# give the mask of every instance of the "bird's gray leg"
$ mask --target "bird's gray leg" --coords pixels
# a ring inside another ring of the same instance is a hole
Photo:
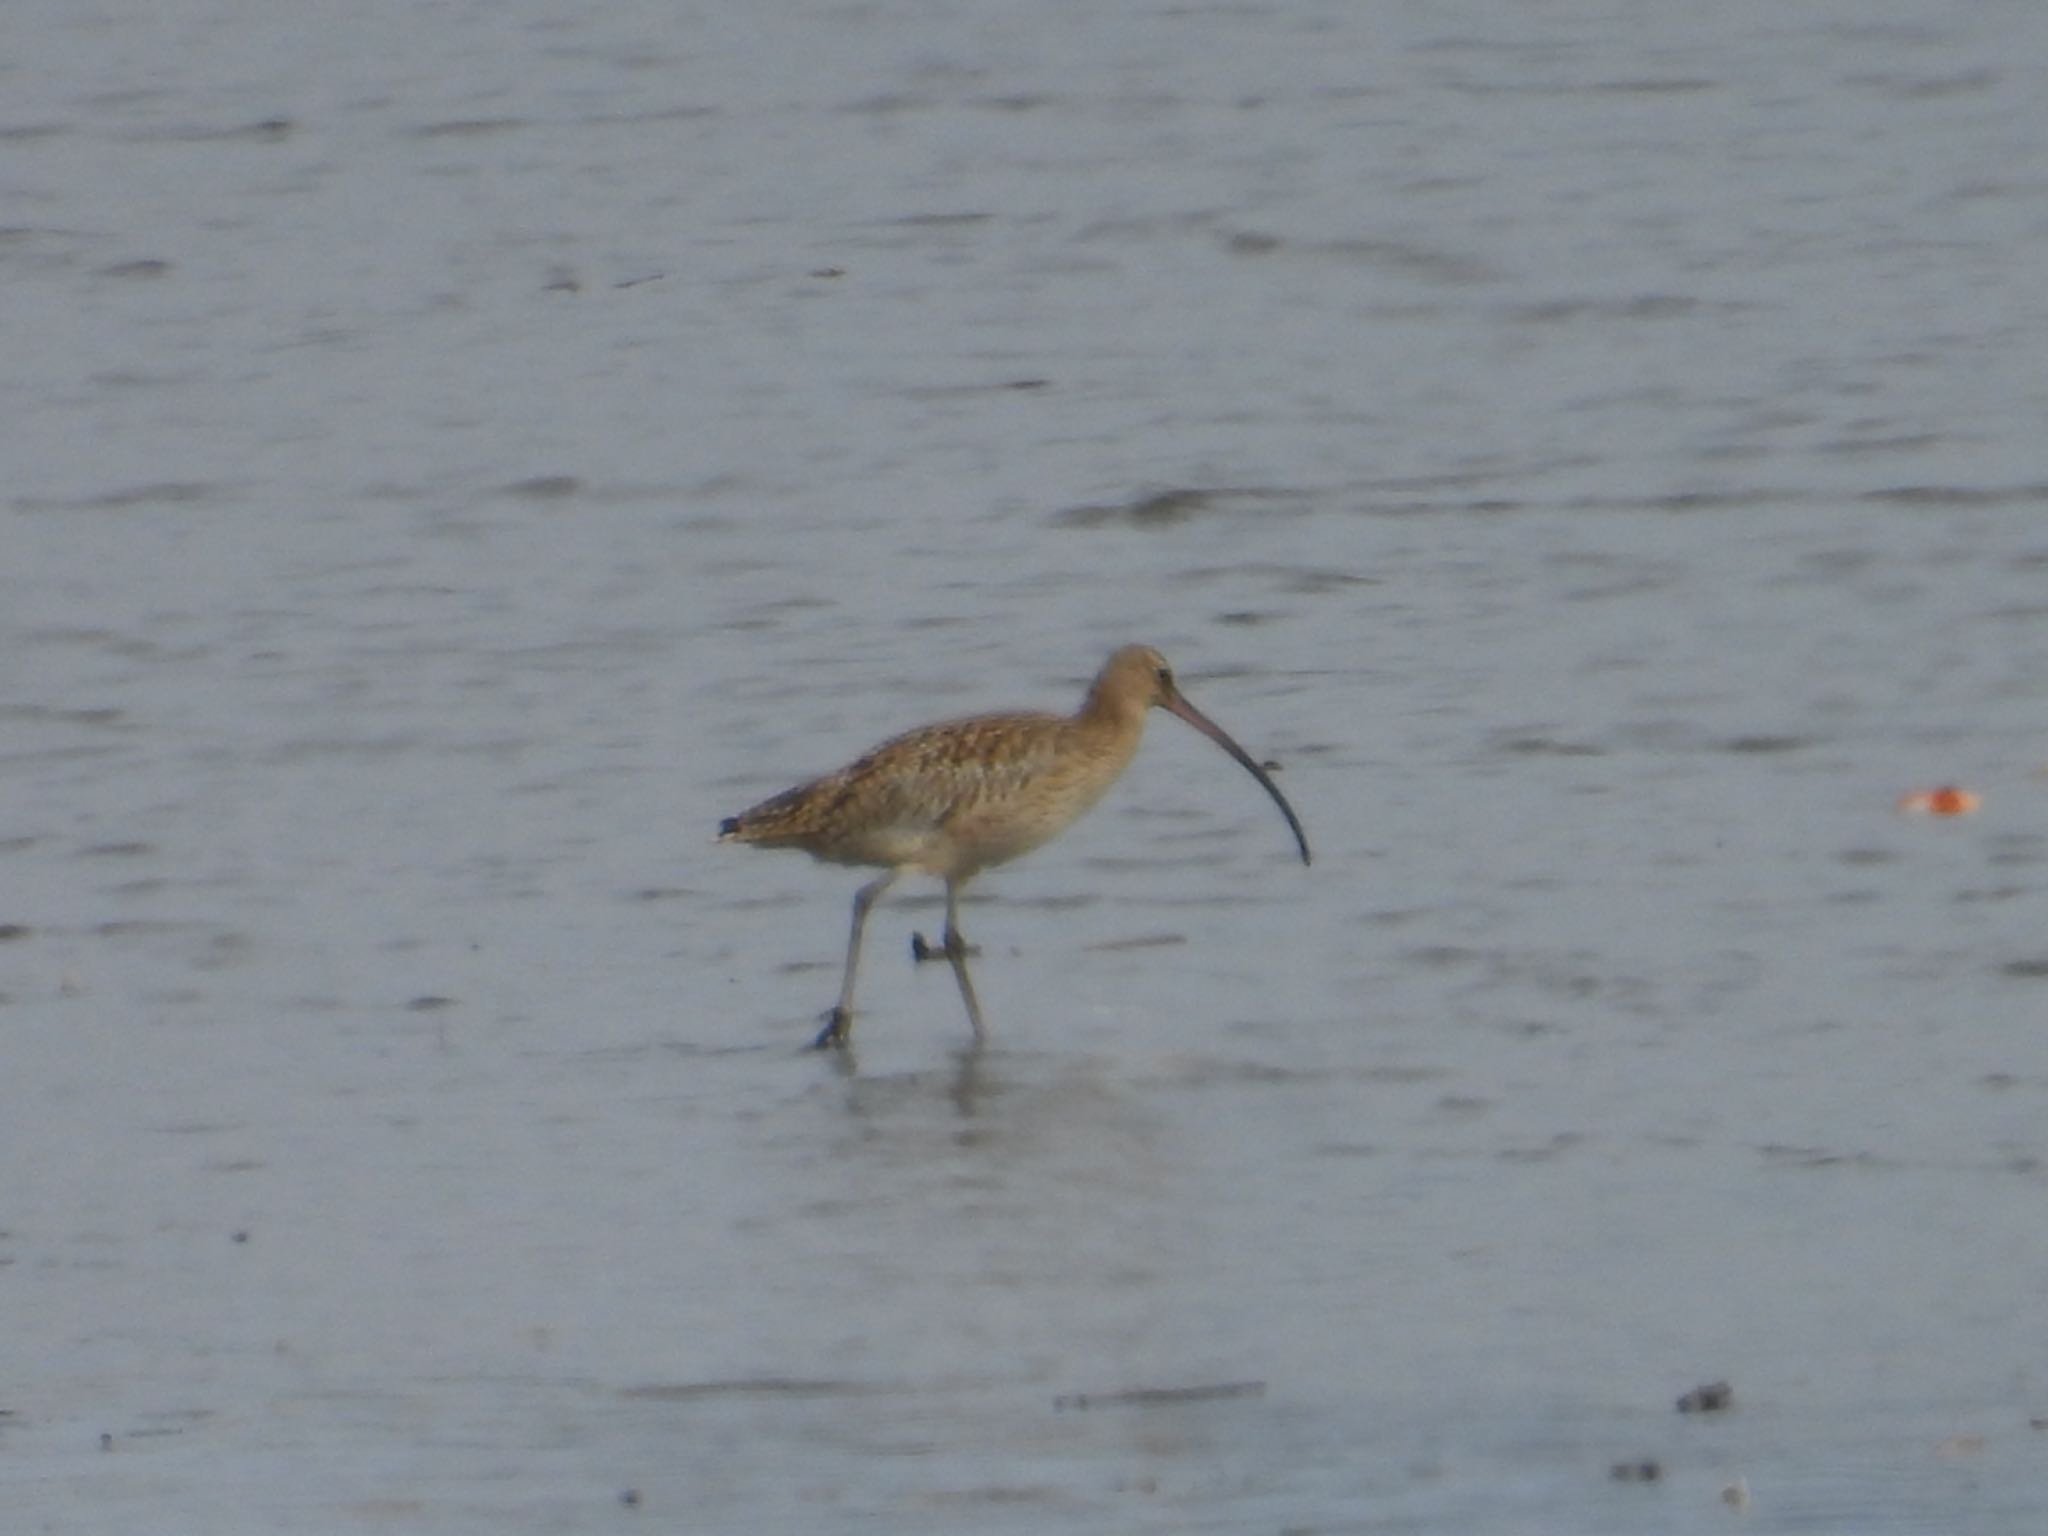
[[[942,960],[951,961],[980,954],[979,947],[965,943],[959,933],[957,918],[957,901],[956,884],[947,882],[947,914],[946,925],[941,944],[937,946],[930,944],[919,931],[913,933],[911,943],[912,959],[919,963]]]
[[[953,968],[977,1045],[985,1041],[986,1033],[981,1013],[966,964],[967,957],[971,951],[960,933],[958,923],[958,904],[959,882],[948,880],[946,884],[946,924],[943,953]]]
[[[813,1048],[842,1047],[849,1045],[852,1020],[852,1003],[864,926],[871,907],[898,877],[900,870],[891,869],[858,890],[853,901],[851,929],[838,1001],[828,1014],[824,1027],[813,1043]]]

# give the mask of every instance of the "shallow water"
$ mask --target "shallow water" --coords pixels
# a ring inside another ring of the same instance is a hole
[[[5,567],[0,567],[0,1011],[9,1065],[0,1238],[0,1488],[21,1529],[808,1530],[1724,1530],[1741,1479],[1752,1531],[2039,1531],[2042,1517],[2045,863],[2042,189],[2048,166],[2043,14],[2032,6],[1414,7],[789,7],[710,17],[455,4],[287,18],[182,0],[149,13],[18,5],[0,19]],[[854,1064],[799,1053],[834,988],[853,874],[710,844],[717,819],[917,721],[985,707],[1067,707],[1112,646],[1159,644],[1194,700],[1282,773],[1317,851],[1303,871],[1270,804],[1208,744],[1162,718],[1124,786],[1065,840],[978,883],[965,916],[994,1044],[971,1055],[951,979],[903,957],[937,895],[909,888],[873,919]],[[1968,820],[1900,818],[1903,791],[1953,780],[1986,797]],[[1680,1416],[1679,1393],[1725,1377],[1732,1411]]]

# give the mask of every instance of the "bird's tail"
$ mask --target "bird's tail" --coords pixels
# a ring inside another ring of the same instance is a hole
[[[721,821],[716,841],[773,845],[805,830],[803,814],[808,786],[799,786],[746,809]]]

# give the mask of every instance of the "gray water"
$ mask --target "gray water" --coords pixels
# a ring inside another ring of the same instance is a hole
[[[1048,6],[77,5],[0,10],[0,528],[0,1049],[0,1496],[12,1531],[295,1531],[2040,1531],[2047,1508],[2047,1046],[2048,712],[2048,10],[2026,3]],[[993,1044],[973,1055],[950,977],[905,957],[936,896],[909,883],[873,919],[854,1064],[799,1052],[834,989],[854,873],[710,844],[718,819],[918,721],[987,707],[1069,707],[1110,648],[1138,638],[1167,652],[1191,697],[1283,772],[1318,854],[1304,871],[1270,805],[1210,745],[1162,717],[1125,784],[1064,840],[977,883],[966,917]],[[1951,781],[1984,795],[1974,818],[1901,818],[1900,794]],[[1678,1394],[1725,1377],[1732,1410],[1680,1416]]]

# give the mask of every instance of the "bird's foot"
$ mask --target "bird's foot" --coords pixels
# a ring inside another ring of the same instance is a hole
[[[836,1006],[826,1012],[823,1027],[810,1046],[810,1050],[849,1049],[851,1042],[851,1014],[847,1009]]]
[[[967,944],[956,931],[949,930],[940,945],[935,946],[927,942],[922,933],[912,933],[911,951],[914,962],[953,961],[980,955],[980,946]]]

